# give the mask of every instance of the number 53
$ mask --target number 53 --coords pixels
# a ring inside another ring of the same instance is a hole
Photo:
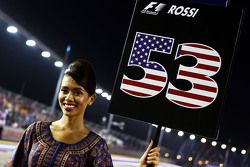
[[[211,104],[216,99],[218,92],[218,86],[215,80],[210,77],[214,75],[220,70],[221,64],[221,60],[220,56],[216,50],[206,45],[198,43],[183,43],[178,45],[175,57],[176,60],[182,57],[191,56],[196,59],[196,63],[193,67],[185,66],[180,64],[177,73],[176,79],[181,79],[189,81],[192,85],[191,90],[183,90],[176,88],[169,80],[165,97],[172,102],[180,106],[194,109],[203,108]],[[133,96],[140,98],[149,98],[158,95],[165,87],[168,81],[168,76],[167,69],[164,68],[160,62],[150,61],[151,52],[160,52],[166,54],[171,54],[174,42],[173,38],[138,32],[137,32],[135,36],[133,45],[127,66],[137,66],[144,70],[144,77],[138,80],[131,79],[124,74],[122,78],[120,89],[127,94]]]

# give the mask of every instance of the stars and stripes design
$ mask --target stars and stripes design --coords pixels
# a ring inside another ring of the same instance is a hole
[[[135,80],[131,79],[125,75],[124,75],[122,80],[120,89],[126,93],[137,97],[144,98],[151,97],[160,93],[165,86],[167,82],[167,74],[164,68],[161,64],[149,60],[151,52],[152,51],[170,54],[171,52],[174,41],[174,39],[169,37],[159,36],[138,32],[137,32],[135,37],[128,64],[128,66],[138,66],[142,68],[146,72],[143,78],[139,80]]]
[[[218,86],[216,82],[210,77],[216,74],[220,70],[221,64],[221,60],[220,56],[217,51],[210,47],[202,44],[194,43],[188,43],[186,44],[182,44],[178,46],[178,50],[176,55],[176,59],[180,57],[187,56],[192,56],[196,58],[197,62],[195,66],[191,67],[180,65],[178,72],[177,79],[182,79],[190,81],[193,85],[192,89],[186,91],[180,90],[174,86],[170,83],[169,83],[166,95],[166,98],[178,105],[189,108],[201,108],[205,107],[209,105],[214,101],[217,96],[218,92]]]

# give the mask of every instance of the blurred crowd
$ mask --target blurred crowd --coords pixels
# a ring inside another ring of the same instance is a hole
[[[31,124],[33,122],[39,120],[46,121],[50,121],[54,119],[55,119],[55,115],[50,113],[50,108],[38,102],[22,96],[20,94],[16,94],[10,91],[4,89],[0,87],[0,126],[10,126],[16,128],[25,128]]]

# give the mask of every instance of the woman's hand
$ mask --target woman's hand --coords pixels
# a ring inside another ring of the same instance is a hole
[[[157,167],[159,163],[160,159],[159,156],[160,158],[160,148],[158,147],[152,148],[153,142],[151,139],[150,145],[149,143],[147,150],[144,153],[142,157],[140,159],[139,163],[139,167],[145,167],[150,164],[154,166],[152,167]]]

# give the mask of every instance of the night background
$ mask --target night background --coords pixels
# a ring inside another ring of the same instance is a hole
[[[98,85],[111,93],[115,79],[127,33],[135,2],[134,0],[120,1],[111,0],[105,1],[73,1],[32,1],[28,0],[24,1],[9,0],[7,1],[0,1],[0,9],[31,34],[63,58],[67,45],[71,43],[72,49],[69,58],[69,62],[81,57],[85,58],[92,62],[96,72]],[[6,29],[6,23],[0,22],[0,86],[4,88],[38,101],[47,105],[51,105],[60,71],[60,68],[54,67],[53,62],[46,59],[40,56],[41,49],[27,47],[24,42],[26,39],[20,35],[7,34]],[[249,59],[248,47],[250,36],[250,28],[249,7],[245,0],[232,0],[229,5],[246,9],[241,32],[239,38],[238,48],[234,57],[225,105],[226,112],[223,117],[221,124],[219,139],[220,141],[241,147],[247,148],[250,144],[249,121],[250,115],[249,102],[250,86],[248,82],[249,72],[248,66]],[[99,123],[101,123],[101,115],[107,115],[109,101],[104,100],[100,97],[92,108],[93,112],[89,113],[89,117]],[[133,128],[136,123],[133,120],[131,124],[126,124],[125,131],[143,138],[144,130],[140,130]],[[198,2],[212,5],[223,6],[224,1],[195,0]]]

